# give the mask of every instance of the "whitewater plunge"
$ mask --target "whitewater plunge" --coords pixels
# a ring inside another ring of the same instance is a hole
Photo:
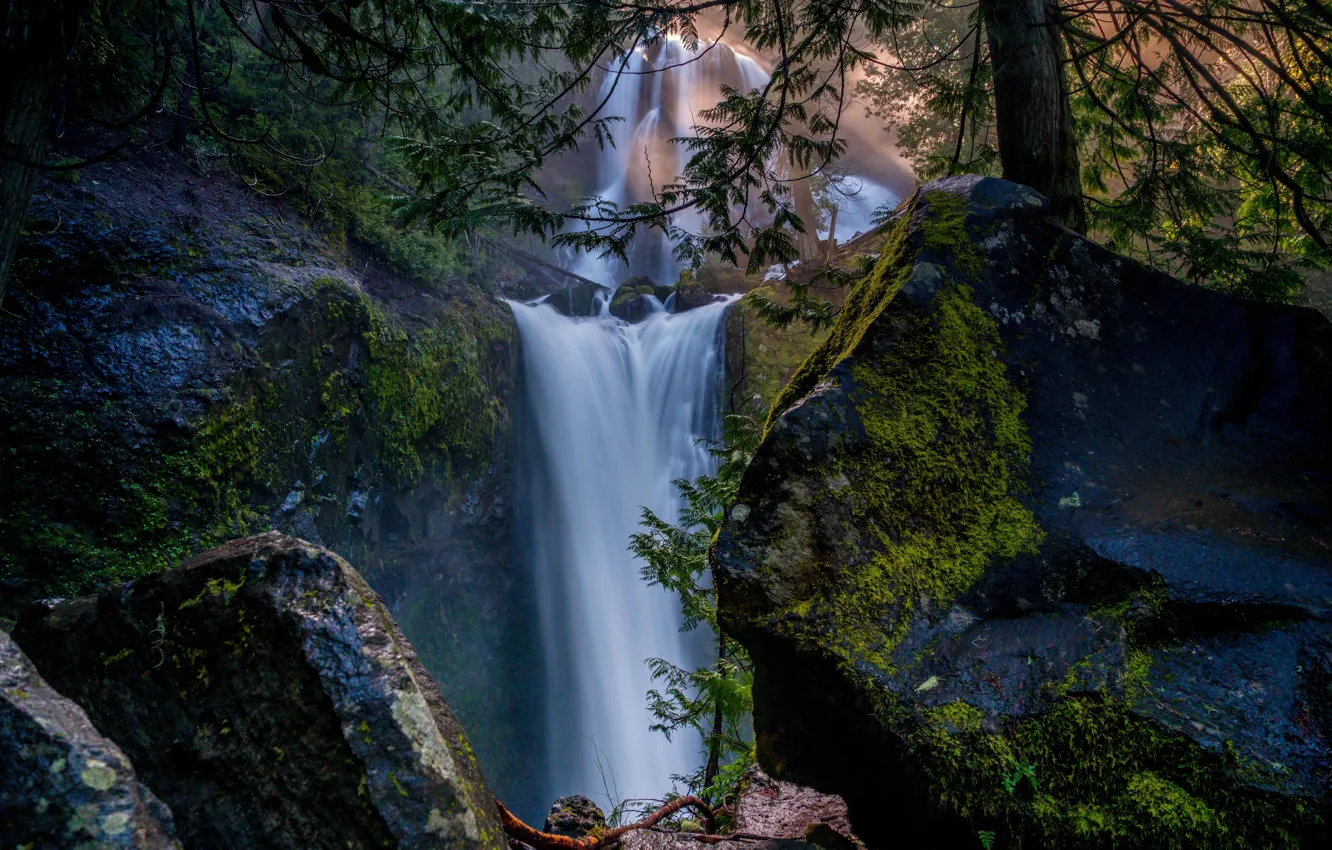
[[[715,465],[699,438],[716,436],[724,304],[717,303],[674,315],[661,311],[634,326],[610,317],[572,319],[549,307],[510,302],[519,328],[523,354],[526,424],[518,438],[525,457],[522,488],[531,514],[530,559],[539,599],[546,679],[549,797],[581,792],[604,803],[639,797],[659,797],[670,788],[670,777],[698,768],[699,739],[677,734],[672,742],[652,730],[644,696],[652,684],[644,660],[657,656],[683,665],[698,660],[696,637],[682,633],[678,599],[641,579],[640,564],[626,549],[644,506],[673,521],[680,504],[671,481],[709,473]]]

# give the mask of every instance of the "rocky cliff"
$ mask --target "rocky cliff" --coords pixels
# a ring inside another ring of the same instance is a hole
[[[1314,311],[1244,302],[1147,271],[1054,224],[1042,196],[995,179],[958,178],[927,185],[899,210],[874,271],[850,294],[831,332],[782,393],[713,552],[722,620],[752,654],[758,758],[771,774],[846,796],[854,826],[870,846],[1209,847],[1324,846],[1331,814],[1332,654],[1332,446],[1332,330]]]
[[[196,552],[237,536],[275,527],[328,546],[355,562],[392,610],[451,703],[473,728],[493,783],[516,807],[539,808],[546,801],[524,800],[540,710],[530,586],[511,547],[511,406],[516,338],[508,309],[492,297],[505,269],[479,260],[470,273],[424,282],[397,276],[356,243],[340,244],[222,174],[205,177],[168,152],[149,151],[80,172],[77,181],[46,180],[35,196],[0,329],[0,621],[35,597],[76,595],[175,566]]]

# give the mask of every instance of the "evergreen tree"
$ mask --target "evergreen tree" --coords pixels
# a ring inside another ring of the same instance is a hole
[[[1324,0],[979,0],[974,6],[954,0],[685,0],[455,3],[445,0],[7,0],[0,7],[7,73],[0,82],[0,287],[5,278],[34,174],[44,163],[53,121],[75,68],[101,62],[138,94],[125,120],[152,113],[172,92],[177,110],[229,147],[252,145],[300,163],[319,159],[285,147],[263,122],[243,133],[244,119],[217,105],[228,74],[206,66],[229,65],[242,43],[283,77],[288,96],[346,104],[396,138],[414,175],[400,210],[451,235],[497,225],[580,249],[624,255],[629,238],[649,227],[671,234],[684,261],[715,255],[756,269],[797,257],[797,239],[808,225],[795,212],[790,174],[823,174],[846,150],[839,129],[857,74],[867,72],[881,112],[925,111],[951,145],[912,152],[951,171],[993,168],[1048,195],[1062,221],[1184,274],[1248,294],[1289,299],[1305,266],[1327,262],[1332,170],[1332,7]],[[615,117],[589,91],[606,73],[621,79],[631,54],[674,35],[701,56],[709,49],[698,33],[704,19],[759,51],[772,66],[771,80],[750,91],[723,88],[685,144],[690,156],[682,174],[661,177],[655,196],[622,209],[595,197],[560,208],[542,194],[542,175],[554,156],[584,144],[611,144]],[[956,40],[930,40],[935,18],[946,13],[958,30]],[[686,232],[676,214],[692,207],[702,214],[702,232]],[[889,80],[931,78],[945,97]],[[127,64],[106,56],[123,52],[142,58]]]
[[[1029,27],[1058,35],[1053,51],[1062,69],[1065,105],[1056,116],[1035,96],[1035,114],[1046,113],[1047,128],[1010,129],[1013,113],[1030,107],[1022,87],[1013,83],[1014,68],[994,43],[1004,39],[1003,2],[972,4],[930,0],[917,17],[881,45],[897,58],[872,67],[858,88],[876,114],[886,119],[922,178],[969,172],[998,174],[1042,188],[1026,168],[1066,168],[1081,179],[1068,183],[1066,208],[1076,200],[1086,211],[1066,218],[1117,249],[1181,277],[1250,297],[1288,302],[1298,294],[1304,270],[1327,266],[1332,204],[1332,87],[1332,9],[1322,0],[1201,1],[1067,0],[1047,7],[1048,25]],[[1032,165],[1013,164],[1013,131],[1026,137]],[[1075,141],[1076,158],[1058,153]],[[1042,189],[1059,204],[1059,189]]]

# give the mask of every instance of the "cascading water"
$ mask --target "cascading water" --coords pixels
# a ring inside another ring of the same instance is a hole
[[[664,590],[646,585],[627,546],[644,506],[673,521],[680,505],[671,481],[710,472],[713,460],[697,439],[716,434],[721,328],[725,304],[717,303],[674,315],[661,310],[635,326],[609,317],[570,319],[548,306],[510,302],[519,328],[523,353],[527,433],[519,435],[525,455],[524,488],[531,517],[530,557],[540,602],[545,659],[551,796],[574,793],[622,799],[663,794],[673,774],[687,773],[698,766],[699,742],[678,736],[671,742],[651,730],[644,697],[651,684],[644,660],[658,656],[682,664],[695,660],[699,650],[680,629],[679,603]]]
[[[698,111],[715,105],[722,84],[744,90],[763,87],[769,78],[755,60],[722,43],[704,41],[697,52],[690,52],[679,36],[671,35],[649,47],[631,52],[604,78],[596,102],[606,101],[602,114],[623,119],[610,130],[616,144],[598,150],[596,196],[623,207],[631,203],[650,200],[663,184],[676,182],[690,154],[687,147],[669,141],[697,134]],[[659,284],[673,285],[681,272],[665,232],[654,231],[638,236],[631,247],[630,267],[615,258],[581,255],[571,269],[580,276],[614,287],[630,272],[647,275]],[[702,223],[693,210],[682,211],[678,225],[697,233]]]

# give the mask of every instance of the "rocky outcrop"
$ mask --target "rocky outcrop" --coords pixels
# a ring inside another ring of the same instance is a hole
[[[379,598],[352,568],[334,554],[299,540],[272,533],[236,541],[195,558],[180,568],[106,590],[99,595],[26,611],[13,635],[50,682],[85,708],[95,725],[122,748],[146,783],[170,806],[183,844],[198,847],[420,847],[495,848],[504,844],[496,811],[464,733]]]
[[[50,688],[7,634],[0,632],[0,785],[0,846],[17,847],[177,848],[171,814],[139,780],[120,748],[100,734],[80,707]]]
[[[1045,199],[1023,187],[992,179],[956,178],[927,185],[898,213],[874,271],[849,296],[832,331],[784,390],[713,552],[723,623],[752,653],[758,757],[770,774],[845,795],[857,830],[869,845],[1108,847],[1322,846],[1327,836],[1332,719],[1332,445],[1332,336],[1327,319],[1309,310],[1241,301],[1145,270],[1054,224]]]
[[[167,568],[229,539],[274,528],[329,547],[354,564],[385,601],[454,709],[469,723],[496,790],[522,811],[538,811],[540,687],[534,602],[523,561],[514,550],[511,424],[516,341],[510,309],[492,296],[504,269],[491,264],[467,274],[448,266],[425,282],[396,274],[355,241],[344,246],[223,174],[205,177],[163,148],[83,169],[77,182],[48,179],[35,198],[0,321],[0,628],[32,598],[76,596]]]

